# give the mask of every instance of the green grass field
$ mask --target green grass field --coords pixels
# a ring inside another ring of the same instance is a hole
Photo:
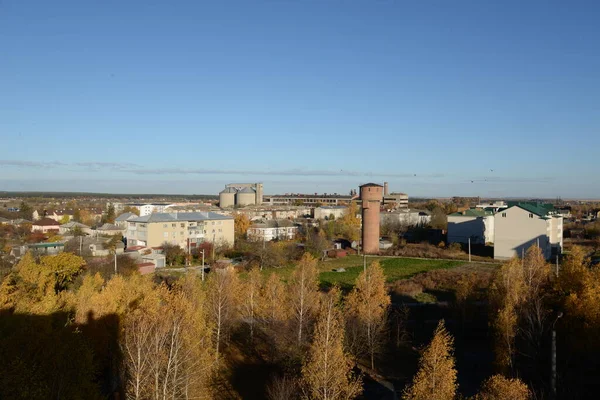
[[[393,282],[402,279],[410,278],[416,274],[436,269],[446,269],[464,265],[465,261],[423,260],[417,259],[395,258],[367,257],[367,265],[376,260],[381,263],[385,273],[387,282]],[[353,286],[356,279],[363,269],[363,258],[360,256],[349,256],[343,258],[326,260],[318,263],[318,268],[320,272],[319,277],[321,287],[326,288],[338,284],[340,288],[346,291],[350,290]],[[267,276],[272,273],[276,273],[281,276],[284,281],[287,281],[291,275],[295,267],[290,265],[289,267],[266,269],[262,272]],[[333,269],[345,268],[345,272],[334,272]]]
[[[456,267],[465,264],[461,261],[428,260],[395,258],[377,258],[382,265],[387,282],[390,283],[398,280],[405,279],[420,273],[436,269],[447,269]],[[339,266],[334,262],[327,262],[321,263],[322,271],[319,276],[322,287],[329,287],[337,283],[344,290],[350,290],[358,276],[363,270],[363,265],[362,258],[354,256],[355,260],[348,260],[347,266]],[[346,272],[335,272],[331,269],[344,267]],[[373,261],[374,258],[367,258],[367,264]],[[325,270],[322,268],[327,266],[329,268]]]

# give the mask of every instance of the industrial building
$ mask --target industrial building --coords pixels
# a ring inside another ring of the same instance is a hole
[[[264,203],[271,205],[310,205],[317,206],[322,205],[331,206],[335,206],[343,204],[348,204],[351,200],[356,199],[357,195],[343,195],[335,193],[333,194],[322,194],[314,193],[314,195],[306,194],[292,194],[276,195],[264,196]]]
[[[365,254],[377,254],[379,250],[380,222],[380,210],[383,197],[383,186],[373,183],[368,183],[360,186],[360,198],[362,202],[362,249]]]
[[[241,207],[251,205],[259,205],[263,203],[263,183],[233,183],[226,185],[224,190],[219,193],[219,204],[220,208],[228,208],[236,206]]]
[[[403,193],[394,192],[390,193],[389,188],[388,182],[384,182],[383,191],[384,191],[383,196],[383,205],[393,204],[395,209],[408,209],[408,201],[409,199],[407,194]]]

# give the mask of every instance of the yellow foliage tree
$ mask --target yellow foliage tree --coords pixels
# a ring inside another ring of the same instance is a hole
[[[338,288],[333,288],[328,294],[324,295],[320,303],[320,310],[318,319],[316,323],[314,336],[309,350],[307,359],[302,368],[302,377],[305,394],[307,399],[325,399],[329,400],[346,399],[353,399],[361,393],[361,379],[352,374],[352,363],[350,357],[345,353],[343,348],[344,334],[343,322],[339,305],[341,295]]]
[[[234,230],[236,238],[245,238],[248,230],[251,224],[251,222],[247,215],[243,213],[234,213]]]
[[[241,316],[247,323],[250,333],[250,339],[253,340],[254,336],[254,329],[259,313],[260,296],[262,284],[262,277],[259,268],[253,268],[248,275],[247,279],[241,284]]]
[[[383,333],[386,325],[387,311],[391,301],[386,289],[384,272],[379,262],[375,260],[369,267],[358,276],[353,290],[349,295],[346,302],[346,307],[348,319],[350,325],[349,329],[352,335],[351,346],[355,355],[360,355],[361,349],[366,349],[370,357],[371,368],[374,369],[374,360],[383,342]]]
[[[531,394],[526,384],[519,379],[510,379],[500,375],[494,375],[485,381],[479,394],[476,395],[474,400],[529,400]]]
[[[222,344],[228,336],[229,332],[235,321],[238,313],[239,295],[239,279],[236,272],[233,268],[227,268],[212,272],[209,276],[206,286],[206,295],[208,311],[208,318],[212,325],[213,341],[215,348],[214,355],[216,360],[218,361]]]
[[[418,400],[449,400],[454,399],[458,385],[456,381],[457,373],[455,369],[455,361],[453,355],[453,338],[447,331],[444,326],[444,322],[440,321],[435,331],[432,341],[425,349],[419,362],[419,369],[411,385],[403,392],[403,399]]]
[[[290,313],[293,317],[297,334],[297,339],[298,345],[302,343],[304,331],[312,319],[317,304],[318,282],[317,260],[308,253],[305,253],[300,260],[293,272],[288,287],[288,301]]]

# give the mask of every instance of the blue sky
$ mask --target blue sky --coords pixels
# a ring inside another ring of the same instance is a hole
[[[302,192],[347,192],[361,183],[389,181],[391,189],[415,196],[527,196],[600,198],[600,177],[597,158],[600,139],[600,1],[403,1],[365,0],[168,1],[0,0],[0,190],[50,190],[137,193],[217,193],[226,183],[236,181],[265,182],[265,193]]]

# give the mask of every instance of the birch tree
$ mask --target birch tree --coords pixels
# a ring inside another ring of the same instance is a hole
[[[361,356],[363,347],[367,351],[372,369],[374,369],[375,356],[380,350],[384,340],[384,331],[386,326],[387,312],[391,301],[386,289],[384,272],[379,262],[375,261],[364,271],[357,278],[353,291],[348,295],[346,307],[351,337],[350,342],[356,356]]]
[[[293,273],[288,288],[289,304],[294,323],[297,336],[297,343],[302,344],[306,329],[313,316],[317,304],[318,284],[318,273],[316,268],[317,260],[308,253],[305,253],[300,260]]]
[[[212,324],[213,340],[215,351],[215,360],[218,361],[222,343],[228,337],[229,331],[233,324],[237,316],[239,281],[237,274],[233,268],[227,268],[222,270],[218,270],[211,273],[207,281],[206,291],[207,295],[208,316],[209,320]]]
[[[302,377],[305,395],[309,399],[335,400],[340,399],[352,399],[359,395],[362,391],[360,378],[352,374],[352,363],[349,355],[345,353],[343,348],[344,334],[343,321],[339,305],[340,297],[340,292],[338,288],[334,288],[326,295],[321,300],[319,316],[315,328],[315,333],[309,351],[308,357],[302,369]]]

